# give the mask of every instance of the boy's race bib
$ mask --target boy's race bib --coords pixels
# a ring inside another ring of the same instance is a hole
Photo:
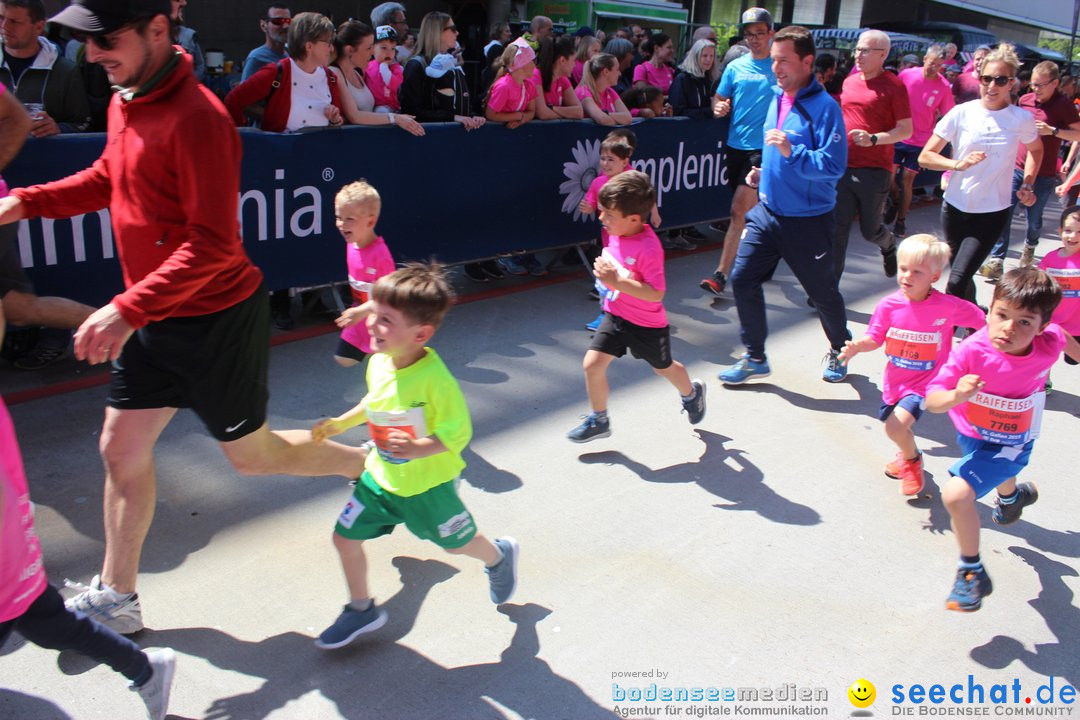
[[[896,328],[890,328],[887,333],[885,341],[885,352],[891,364],[902,369],[918,371],[930,370],[934,368],[939,348],[941,344],[941,332],[932,333],[918,332]]]
[[[1045,397],[1045,393],[1040,391],[1026,398],[1014,399],[1001,397],[981,392],[966,403],[966,415],[969,422],[982,440],[1003,445],[1022,445],[1038,437]]]
[[[1074,268],[1046,268],[1046,272],[1057,281],[1062,291],[1063,298],[1075,298],[1080,297],[1080,269]]]
[[[401,431],[414,438],[428,437],[422,408],[410,408],[405,410],[391,411],[367,411],[370,435],[382,459],[390,464],[404,464],[410,460],[393,456],[389,449],[389,433],[392,429]]]

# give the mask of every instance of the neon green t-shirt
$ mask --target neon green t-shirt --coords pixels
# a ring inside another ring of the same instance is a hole
[[[388,355],[376,352],[369,360],[366,376],[369,390],[364,399],[365,411],[371,436],[379,451],[369,453],[365,468],[383,489],[400,496],[414,496],[456,478],[465,466],[461,453],[472,437],[472,426],[465,400],[458,384],[436,352],[430,348],[425,348],[426,356],[404,369],[397,369]],[[395,458],[384,452],[387,431],[394,428],[401,429],[417,438],[435,436],[446,446],[447,451],[426,457],[410,460]]]

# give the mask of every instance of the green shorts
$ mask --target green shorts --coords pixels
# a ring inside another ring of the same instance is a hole
[[[378,485],[366,470],[356,484],[354,492],[339,517],[335,530],[338,535],[353,540],[367,540],[391,533],[396,525],[403,523],[418,538],[429,540],[443,548],[452,549],[464,546],[477,534],[474,519],[458,497],[456,490],[457,480],[448,481],[417,495],[404,497],[388,492]]]

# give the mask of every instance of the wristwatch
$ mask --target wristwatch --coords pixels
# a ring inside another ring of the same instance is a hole
[[[1056,127],[1053,127],[1051,133],[1052,137],[1058,137],[1060,128]]]
[[[878,138],[876,134],[870,134],[869,137],[871,145],[872,146],[876,146],[877,142],[878,142]]]
[[[1033,191],[1033,186],[1034,185],[1025,183],[1020,186],[1020,190]]]

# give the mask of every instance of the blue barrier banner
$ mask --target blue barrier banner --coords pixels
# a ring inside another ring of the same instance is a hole
[[[492,123],[468,134],[457,124],[426,125],[426,137],[414,137],[394,128],[356,127],[290,135],[241,130],[244,148],[239,212],[246,249],[273,288],[307,286],[345,279],[345,248],[334,222],[333,198],[342,185],[364,177],[380,192],[383,205],[378,227],[396,260],[436,258],[448,263],[580,243],[599,236],[598,222],[577,212],[578,204],[598,171],[599,145],[609,129],[584,121],[532,122],[512,131]],[[686,226],[728,216],[731,197],[722,156],[727,120],[703,121],[672,117],[638,122],[632,128],[639,138],[633,166],[652,176],[664,227]],[[33,220],[20,223],[19,240],[23,261],[40,294],[70,297],[96,306],[106,303],[122,286],[107,210],[66,220]],[[20,187],[62,178],[89,166],[102,151],[104,134],[86,134],[31,140],[3,174],[11,187]],[[216,168],[204,169],[209,182]]]

